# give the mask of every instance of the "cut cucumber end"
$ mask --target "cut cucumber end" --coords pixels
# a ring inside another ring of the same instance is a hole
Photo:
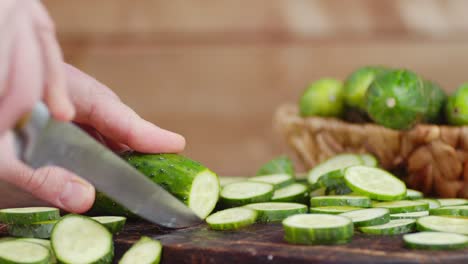
[[[219,181],[217,175],[207,169],[197,175],[193,181],[189,200],[188,207],[192,209],[197,216],[204,220],[212,211],[215,207],[219,197],[220,188]]]
[[[452,233],[424,231],[426,232],[422,232],[411,234],[407,234],[403,236],[404,243],[407,248],[416,249],[444,250],[455,249],[460,249],[468,247],[468,237],[463,235]]]
[[[160,242],[145,236],[143,236],[124,254],[118,264],[126,264],[145,263],[158,264],[160,261],[162,253],[162,246]]]
[[[30,264],[48,264],[50,260],[50,251],[45,247],[41,245],[24,241],[17,239],[2,241],[0,243],[0,263],[7,263]]]
[[[216,230],[233,230],[241,228],[252,224],[256,222],[258,214],[255,210],[243,207],[235,207],[237,208],[232,208],[219,211],[207,217],[206,221],[210,228]]]
[[[56,223],[51,236],[51,245],[58,261],[62,263],[110,263],[114,253],[114,249],[112,235],[108,230],[108,229],[98,222],[88,217],[70,214],[64,217]]]

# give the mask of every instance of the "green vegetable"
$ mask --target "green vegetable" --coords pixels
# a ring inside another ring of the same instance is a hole
[[[106,227],[112,234],[116,234],[120,232],[123,228],[126,222],[126,218],[121,216],[97,216],[91,218],[97,221]]]
[[[378,167],[379,163],[377,159],[374,155],[370,154],[361,154],[360,157],[363,162],[362,166],[363,165],[371,167]]]
[[[285,235],[284,238],[288,243],[297,244],[341,244],[349,242],[353,235],[353,224],[349,218],[335,215],[319,214],[298,214],[286,218],[282,223]]]
[[[265,202],[270,201],[273,195],[274,189],[273,185],[267,183],[244,181],[246,182],[241,182],[233,183],[226,185],[221,192],[220,202],[223,207],[233,207],[242,206],[247,204],[261,202]]]
[[[335,79],[325,78],[316,81],[310,84],[301,97],[299,102],[300,114],[303,116],[315,116],[334,117],[338,117],[342,115],[344,107],[343,90],[343,83]]]
[[[435,123],[433,124],[441,123],[442,117],[443,112],[445,104],[446,104],[447,96],[440,86],[434,82],[426,80],[424,82],[424,86],[427,95],[429,99],[429,103],[428,110],[426,114],[426,121],[430,123]]]
[[[363,209],[350,211],[342,213],[339,215],[347,217],[351,219],[355,227],[370,226],[379,225],[387,223],[390,221],[389,210],[384,208],[371,208],[367,209]]]
[[[366,207],[371,207],[371,201],[368,197],[364,196],[338,195],[335,195],[331,196],[322,196],[312,197],[310,201],[310,205],[313,207],[326,206],[343,206]]]
[[[223,187],[228,184],[236,182],[245,181],[247,180],[247,177],[231,176],[221,176],[220,178],[219,176],[220,186]]]
[[[424,202],[428,203],[429,205],[429,209],[439,208],[441,206],[439,201],[435,199],[417,199],[417,201]]]
[[[90,215],[97,215],[106,214],[111,215],[122,216],[131,219],[138,219],[139,217],[133,213],[123,206],[116,202],[111,199],[103,193],[97,190],[95,196],[95,201],[92,207],[88,213]]]
[[[407,233],[411,232],[415,230],[415,222],[417,222],[413,219],[394,219],[396,220],[391,220],[387,223],[380,225],[369,226],[361,227],[358,229],[362,232],[366,234],[379,235],[394,235]]]
[[[427,231],[411,234],[407,234],[403,236],[404,243],[407,248],[416,249],[444,250],[455,249],[460,249],[468,247],[468,237],[461,235],[452,233],[440,232],[433,232]]]
[[[367,196],[372,199],[379,200],[397,200],[403,198],[406,194],[406,186],[402,181],[390,173],[382,169],[378,168],[357,165],[346,168],[344,172],[346,183],[350,189],[359,194]]]
[[[248,178],[248,181],[259,182],[271,184],[273,185],[275,189],[279,189],[287,186],[295,182],[292,176],[288,174],[273,174],[271,175],[265,175],[252,177]]]
[[[24,208],[16,208],[0,209],[0,222],[11,224],[15,224],[19,225],[26,224],[31,224],[37,222],[52,220],[56,220],[60,218],[59,209],[50,207],[26,207]]]
[[[153,154],[127,153],[124,157],[126,161],[148,177],[155,183],[160,185],[183,202],[202,219],[206,218],[214,209],[218,200],[220,188],[217,175],[201,164],[197,162],[178,154]]]
[[[442,232],[457,233],[465,235],[468,235],[468,218],[462,218],[447,216],[426,216],[417,219],[417,229],[420,231],[437,231]]]
[[[56,223],[51,235],[51,244],[56,257],[59,263],[97,263],[102,264],[107,263],[111,263],[114,253],[114,247],[111,233],[105,227],[95,220],[85,216],[70,214],[65,216]]]
[[[468,199],[456,198],[439,198],[441,199],[437,199],[437,200],[440,204],[441,207],[452,206],[464,205],[468,205]]]
[[[327,173],[337,170],[345,168],[349,166],[357,165],[361,165],[363,162],[359,155],[352,154],[346,153],[342,153],[344,154],[339,154],[328,159],[322,162],[314,167],[309,171],[308,180],[309,184],[313,185],[318,182],[319,178]]]
[[[41,238],[45,239],[50,238],[51,233],[53,228],[57,221],[58,220],[48,220],[50,221],[45,221],[28,224],[16,224],[18,225],[12,224],[8,225],[7,228],[8,233],[12,236],[18,237],[33,238]]]
[[[429,215],[429,211],[417,211],[415,212],[399,213],[395,214],[391,214],[390,217],[392,219],[415,219]]]
[[[468,83],[466,83],[457,88],[457,89],[453,94],[449,96],[446,104],[445,111],[446,117],[449,124],[454,125],[468,125]]]
[[[369,115],[375,122],[383,126],[394,129],[408,129],[424,120],[428,111],[429,103],[428,96],[422,80],[418,75],[408,70],[400,69],[402,70],[392,70],[378,76],[370,86],[366,95],[366,108]]]
[[[295,175],[295,171],[293,163],[289,157],[285,156],[280,156],[276,158],[271,160],[262,166],[258,171],[256,175],[258,176],[262,175],[279,174],[286,174],[290,175],[294,177]]]
[[[308,202],[308,190],[306,185],[299,183],[294,183],[288,186],[275,190],[272,199],[271,197],[271,201],[278,202],[295,202],[305,204],[309,203]]]
[[[119,264],[134,264],[139,263],[152,264],[156,264],[160,263],[162,252],[162,246],[160,242],[151,238],[146,236],[142,236],[136,243],[134,243],[128,251],[126,251],[122,258],[119,262]]]
[[[257,221],[265,223],[272,222],[280,221],[292,215],[298,214],[307,213],[308,209],[306,205],[302,204],[294,203],[270,202],[264,203],[257,203],[246,205],[247,208],[254,210],[258,213]]]
[[[429,204],[424,202],[409,200],[398,200],[400,201],[382,202],[375,203],[374,202],[373,207],[380,208],[388,208],[391,214],[406,213],[412,212],[427,211],[429,210]]]
[[[244,207],[234,207],[236,208],[231,208],[219,211],[207,217],[206,221],[210,228],[214,230],[233,230],[248,226],[255,223],[259,214],[254,210]]]
[[[49,263],[53,264],[57,263],[54,252],[53,251],[51,245],[50,240],[34,238],[18,238],[17,240],[23,241],[40,245],[45,247],[49,250],[50,254],[50,261]]]
[[[452,206],[442,207],[434,209],[431,209],[430,212],[431,215],[437,215],[456,216],[468,216],[468,205],[461,205],[459,206]]]
[[[41,245],[17,239],[11,240],[4,240],[0,241],[0,263],[5,264],[48,264],[50,261],[50,251],[45,247]]]
[[[358,207],[348,206],[324,206],[320,207],[310,207],[310,213],[313,214],[340,214],[346,212],[362,209],[363,208]]]
[[[421,199],[423,197],[423,193],[419,191],[411,189],[407,189],[406,198],[406,199],[410,200]]]
[[[378,75],[383,73],[387,70],[385,68],[378,66],[367,66],[356,69],[347,79],[344,84],[343,92],[345,104],[350,107],[360,110],[362,112],[366,112],[366,105],[365,96],[368,88],[374,80]]]

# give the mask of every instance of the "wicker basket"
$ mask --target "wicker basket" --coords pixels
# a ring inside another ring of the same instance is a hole
[[[460,197],[468,198],[468,126],[460,127],[429,125],[417,125],[413,129],[405,131],[392,130],[376,124],[369,123],[363,124],[351,123],[333,118],[312,117],[304,118],[298,114],[298,107],[294,104],[286,104],[278,109],[275,115],[275,123],[288,145],[297,155],[307,169],[311,168],[316,164],[338,153],[371,153],[377,157],[382,167],[388,170],[397,172],[404,172],[404,175],[400,174],[409,187],[420,190],[427,196],[445,197],[449,198]]]

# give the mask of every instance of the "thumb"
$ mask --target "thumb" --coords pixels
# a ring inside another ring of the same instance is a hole
[[[15,160],[8,165],[8,170],[0,174],[1,179],[10,183],[53,205],[70,212],[77,213],[83,213],[90,209],[93,204],[95,196],[95,190],[92,185],[79,177],[68,171],[59,167],[44,167],[34,170],[17,160]]]

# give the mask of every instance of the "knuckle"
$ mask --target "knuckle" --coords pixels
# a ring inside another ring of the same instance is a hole
[[[36,170],[32,173],[30,175],[25,187],[32,193],[35,194],[33,193],[41,192],[48,184],[53,183],[52,178],[55,173],[57,169],[53,167],[45,167],[47,168],[43,168]]]

